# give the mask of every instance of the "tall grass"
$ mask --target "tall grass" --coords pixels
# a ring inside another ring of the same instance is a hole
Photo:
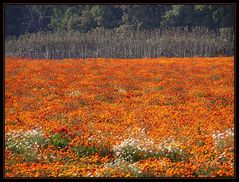
[[[101,57],[108,58],[137,58],[172,57],[199,57],[228,56],[232,56],[234,53],[234,43],[233,28],[222,28],[214,30],[210,30],[204,27],[195,27],[189,30],[187,27],[173,27],[165,29],[157,29],[150,31],[146,30],[136,31],[129,29],[120,28],[112,30],[101,29],[99,28],[87,33],[82,33],[78,31],[56,32],[41,32],[21,35],[19,38],[9,38],[5,40],[5,51],[6,55],[36,58],[58,59],[67,58],[97,58]]]

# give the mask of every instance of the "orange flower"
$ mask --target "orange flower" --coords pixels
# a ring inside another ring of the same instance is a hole
[[[179,58],[135,59],[130,60],[118,59],[76,59],[56,61],[50,60],[35,60],[14,58],[6,58],[5,65],[5,147],[5,171],[6,177],[60,176],[79,177],[94,176],[103,177],[107,176],[112,177],[146,176],[167,177],[171,176],[184,177],[197,177],[234,176],[234,74],[233,57],[219,57],[217,58]],[[122,160],[119,156],[124,152],[128,152],[134,160],[132,161]],[[128,151],[123,147],[118,150],[114,150],[118,146],[128,146]],[[115,151],[121,152],[118,156]]]

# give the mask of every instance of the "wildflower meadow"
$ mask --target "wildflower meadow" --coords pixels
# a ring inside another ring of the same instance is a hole
[[[160,58],[126,59],[97,58],[49,60],[9,57],[5,58],[5,115],[4,130],[5,134],[4,165],[4,177],[231,177],[235,176],[234,145],[234,57],[190,58]]]

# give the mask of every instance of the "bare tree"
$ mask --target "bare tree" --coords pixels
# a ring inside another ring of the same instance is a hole
[[[24,57],[41,58],[53,59],[74,58],[96,58],[101,57],[110,58],[143,58],[147,57],[151,58],[158,57],[174,57],[215,56],[222,55],[229,56],[234,54],[234,41],[233,29],[229,28],[219,29],[214,31],[210,31],[204,27],[195,27],[190,31],[183,27],[173,28],[157,29],[150,31],[147,30],[135,31],[128,29],[116,29],[112,30],[100,29],[85,33],[74,31],[55,32],[53,33],[41,32],[23,35],[16,39],[6,39],[5,50],[6,55],[11,55]]]

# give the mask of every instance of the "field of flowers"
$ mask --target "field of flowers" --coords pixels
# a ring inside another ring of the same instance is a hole
[[[218,57],[216,58],[171,58],[149,59],[81,59],[45,60],[10,58],[5,58],[5,120],[4,124],[5,132],[5,177],[218,177],[222,176],[233,177],[235,164],[234,157],[234,57]]]

